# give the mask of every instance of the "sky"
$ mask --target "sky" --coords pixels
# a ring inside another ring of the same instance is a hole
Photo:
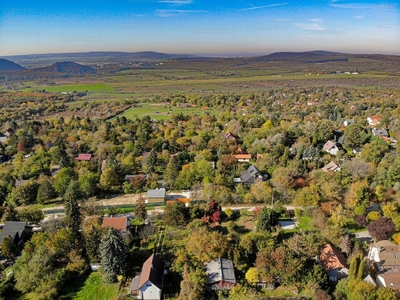
[[[320,50],[356,53],[400,54],[400,1],[319,0],[299,1],[283,0],[260,1],[178,0],[117,0],[107,1],[85,0],[53,1],[0,0],[0,56],[27,54],[99,51],[121,51],[125,52],[154,51],[167,53],[214,54],[266,54],[282,51],[303,51]]]

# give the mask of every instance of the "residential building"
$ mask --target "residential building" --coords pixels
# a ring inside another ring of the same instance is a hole
[[[160,300],[162,296],[162,292],[164,277],[166,273],[165,266],[164,262],[159,258],[156,255],[152,254],[145,262],[142,267],[141,273],[137,274],[137,276],[132,279],[130,287],[130,291],[131,295],[143,300]]]
[[[369,249],[368,257],[372,262],[377,274],[376,277],[376,282],[378,286],[383,287],[389,287],[394,289],[400,291],[400,246],[393,243],[387,240],[383,240],[376,243],[372,245]]]
[[[234,155],[237,161],[240,162],[250,162],[251,156],[251,154],[237,154],[235,155]]]
[[[216,258],[207,264],[206,266],[207,286],[212,290],[231,290],[236,284],[235,272],[234,267],[232,261],[224,258]]]
[[[150,190],[149,189],[147,194],[148,202],[149,203],[158,203],[165,202],[166,194],[166,190],[163,188],[160,189]]]
[[[16,180],[15,183],[15,187],[17,187],[26,183],[30,181],[28,180]]]
[[[318,259],[319,262],[322,266],[331,281],[336,281],[344,278],[348,276],[348,267],[346,259],[339,249],[334,246],[330,244],[326,244],[321,250]]]
[[[343,124],[344,124],[345,128],[346,127],[354,123],[354,119],[346,119]]]
[[[75,158],[76,160],[81,161],[90,161],[92,157],[92,154],[79,154],[78,157]]]
[[[7,140],[9,138],[2,133],[0,133],[0,143],[3,143],[4,144]]]
[[[251,165],[247,170],[241,172],[240,178],[234,178],[234,182],[237,183],[249,184],[253,184],[255,183],[257,179],[262,180],[263,178],[263,176],[256,167],[255,165]]]
[[[29,235],[27,230],[26,227],[27,223],[26,222],[6,221],[4,226],[0,234],[0,246],[2,242],[4,237],[11,236],[18,248],[21,249],[22,244],[26,241]]]
[[[387,137],[389,136],[388,132],[384,129],[376,130],[378,129],[373,128],[372,130],[372,134],[375,136]]]
[[[126,217],[104,217],[103,220],[102,227],[108,228],[106,227],[112,227],[122,232],[128,232],[130,224],[128,218]]]
[[[331,142],[333,141],[328,141],[324,144],[323,149],[323,150],[331,154],[332,155],[337,155],[337,154],[339,150],[335,143]]]
[[[382,119],[380,116],[371,116],[367,117],[367,119],[368,123],[370,127],[370,128],[374,128],[378,125],[379,125]]]
[[[324,172],[328,172],[332,171],[335,172],[340,171],[340,167],[335,163],[331,161],[331,162],[324,166],[322,169]]]

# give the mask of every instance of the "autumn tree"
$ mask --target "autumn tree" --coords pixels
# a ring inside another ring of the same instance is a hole
[[[17,248],[13,238],[9,235],[3,238],[1,246],[1,252],[6,258],[10,259],[14,259],[17,253]]]
[[[89,260],[93,263],[100,262],[101,258],[100,251],[100,246],[101,240],[103,235],[107,229],[102,227],[102,223],[101,218],[97,217],[93,217],[84,221],[82,233],[83,237],[84,244]]]
[[[168,204],[165,209],[164,214],[164,220],[167,225],[174,226],[183,226],[187,224],[189,220],[189,211],[187,207],[183,203],[179,201],[176,201],[171,204]]]
[[[395,225],[391,219],[387,217],[383,217],[372,223],[367,228],[369,232],[376,242],[390,238],[394,233],[396,229]]]
[[[146,208],[145,199],[141,194],[136,201],[136,203],[134,213],[135,217],[140,221],[144,221],[145,220],[147,216],[147,212]]]
[[[44,215],[43,211],[39,208],[32,206],[28,206],[30,207],[24,208],[19,210],[17,214],[19,219],[22,221],[26,222],[30,222],[34,224],[37,224],[44,219]]]

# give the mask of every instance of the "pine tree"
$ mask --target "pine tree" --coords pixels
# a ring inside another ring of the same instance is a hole
[[[148,157],[147,156],[146,164],[146,168],[147,172],[151,174],[155,172],[155,168],[157,163],[157,154],[154,148],[150,151],[150,153]]]
[[[166,167],[164,174],[164,181],[166,186],[168,187],[172,187],[175,181],[179,174],[180,165],[176,157],[177,156],[172,156],[169,161]]]
[[[80,198],[79,184],[75,181],[71,181],[66,191],[64,196],[65,218],[66,222],[70,227],[78,229],[80,226],[82,219],[82,217],[79,206],[78,201]]]
[[[4,221],[19,221],[19,219],[17,215],[17,211],[16,211],[14,206],[12,205],[8,205],[5,212],[3,217]]]
[[[104,280],[107,282],[115,282],[118,275],[125,275],[125,264],[126,252],[125,247],[121,233],[112,227],[109,228],[104,237],[102,238],[100,246],[101,262],[104,269]]]
[[[37,203],[41,204],[45,204],[49,202],[48,201],[56,197],[56,193],[54,188],[48,180],[46,180],[39,186],[37,194]]]

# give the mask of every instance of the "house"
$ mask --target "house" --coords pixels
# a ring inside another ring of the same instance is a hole
[[[9,138],[10,137],[14,134],[14,130],[11,128],[9,128],[4,132],[5,136]]]
[[[227,259],[221,258],[216,258],[207,264],[206,266],[207,286],[212,290],[231,290],[236,284],[236,280],[235,276],[234,267],[232,261]]]
[[[252,165],[246,170],[241,172],[240,178],[234,178],[234,182],[237,183],[250,184],[254,184],[258,178],[262,180],[263,176],[255,166],[256,165]]]
[[[149,189],[147,194],[148,202],[149,203],[156,203],[165,202],[166,192],[167,191],[163,188],[160,189],[150,190]]]
[[[339,251],[339,249],[334,246],[330,244],[326,244],[321,250],[319,255],[318,260],[327,274],[328,274],[329,280],[336,281],[344,278],[348,276],[348,267],[345,256]]]
[[[9,138],[2,133],[0,133],[0,143],[3,143],[4,144],[7,140]]]
[[[324,144],[323,149],[323,150],[331,154],[332,155],[337,155],[337,154],[339,150],[337,146],[332,141],[328,141]]]
[[[367,117],[367,120],[370,128],[374,128],[378,125],[379,125],[382,119],[381,117],[377,116],[371,116]]]
[[[383,240],[376,243],[372,245],[369,249],[368,255],[368,259],[372,261],[377,274],[376,277],[376,282],[378,286],[383,287],[389,287],[400,291],[400,246],[393,243],[387,240]]]
[[[239,141],[239,139],[229,131],[226,133],[225,134],[225,139],[228,140],[233,141],[236,145]]]
[[[378,129],[373,128],[372,130],[372,134],[375,136],[387,137],[389,136],[388,132],[384,129],[376,130]]]
[[[130,287],[130,292],[132,296],[136,296],[137,299],[150,300],[160,300],[162,296],[162,292],[165,270],[165,265],[163,261],[156,256],[157,255],[152,254],[143,264],[141,272],[137,276],[132,279]]]
[[[129,229],[130,224],[127,217],[104,217],[103,220],[102,227],[106,228],[108,227],[112,227],[122,232],[127,232]]]
[[[50,171],[53,178],[60,170],[60,165],[54,165],[50,167]]]
[[[18,248],[27,240],[29,234],[26,228],[27,223],[26,222],[6,221],[4,226],[0,234],[0,246],[2,242],[4,237],[11,236],[13,239]]]
[[[81,161],[90,161],[92,157],[92,154],[79,154],[78,157],[75,158],[76,160]]]
[[[331,162],[326,165],[321,169],[325,172],[333,171],[334,172],[340,171],[340,167],[335,163],[331,161]]]
[[[28,180],[16,180],[15,183],[15,187],[17,187],[26,183],[30,181]]]
[[[354,123],[354,119],[346,119],[343,124],[345,127],[346,127]]]
[[[251,156],[251,154],[237,154],[235,155],[234,155],[238,163],[239,162],[250,162]]]

